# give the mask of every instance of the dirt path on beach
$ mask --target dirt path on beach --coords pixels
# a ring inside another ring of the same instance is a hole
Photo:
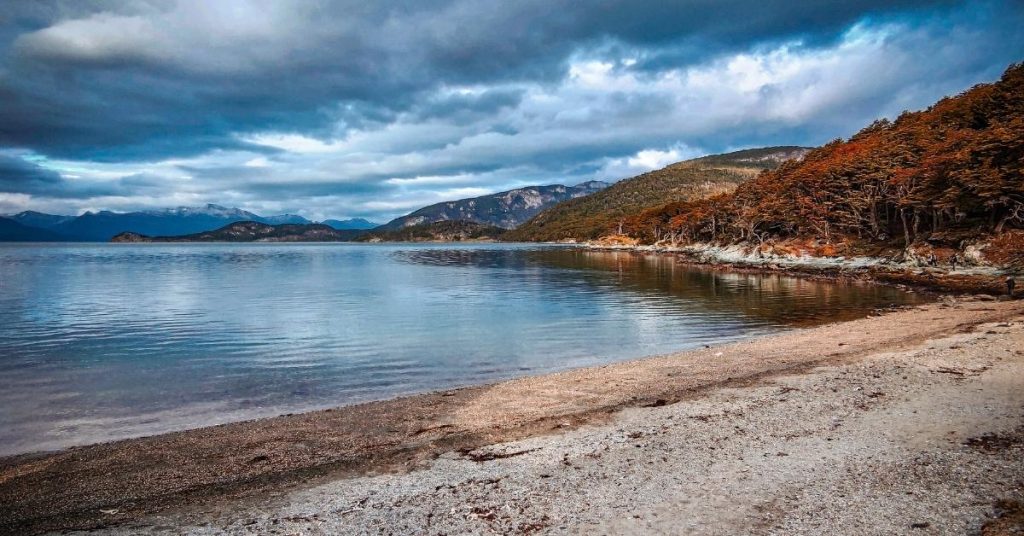
[[[364,405],[79,448],[34,458],[0,460],[0,529],[16,534],[51,529],[112,526],[113,533],[433,533],[586,532],[609,533],[862,533],[959,534],[992,523],[1012,524],[1024,481],[1024,301],[948,301],[873,317],[703,350]]]

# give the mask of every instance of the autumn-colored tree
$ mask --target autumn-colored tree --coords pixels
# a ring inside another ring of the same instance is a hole
[[[633,214],[624,227],[630,234],[645,241],[701,241],[761,243],[769,238],[808,237],[829,241],[850,237],[873,241],[887,241],[901,237],[904,244],[934,238],[949,230],[999,231],[1024,227],[1024,65],[1012,65],[997,83],[977,86],[956,97],[943,99],[927,110],[904,113],[894,121],[878,120],[847,140],[836,140],[807,154],[802,160],[787,162],[740,185],[733,193],[700,200],[673,203]]]

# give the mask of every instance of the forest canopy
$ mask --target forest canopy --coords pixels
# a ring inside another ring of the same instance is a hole
[[[627,218],[626,233],[647,242],[734,242],[763,243],[766,239],[815,238],[829,242],[848,239],[909,245],[920,240],[942,240],[967,233],[997,233],[1024,225],[1024,66],[1015,63],[996,83],[979,85],[955,97],[945,98],[923,112],[905,112],[893,121],[879,119],[847,140],[836,140],[808,153],[802,160],[786,162],[740,185],[735,191],[703,199],[675,202],[638,212]]]

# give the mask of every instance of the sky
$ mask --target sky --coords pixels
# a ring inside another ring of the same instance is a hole
[[[854,133],[873,120],[928,106],[940,98],[998,78],[1009,64],[1024,60],[1024,3],[1018,0],[973,2],[713,0],[519,0],[512,2],[469,0],[290,0],[286,1],[206,0],[4,0],[0,5],[0,214],[30,209],[67,215],[104,209],[122,211],[215,203],[265,214],[298,213],[312,219],[363,217],[382,222],[428,204],[537,184],[574,184],[593,179],[614,181],[698,155],[769,145],[819,145]]]

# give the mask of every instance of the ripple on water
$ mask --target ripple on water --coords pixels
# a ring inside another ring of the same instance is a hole
[[[609,362],[735,340],[842,317],[861,315],[875,307],[918,300],[892,288],[837,285],[769,275],[729,274],[687,268],[666,257],[529,245],[173,244],[113,245],[0,245],[0,428],[0,454],[44,449],[317,408]]]

